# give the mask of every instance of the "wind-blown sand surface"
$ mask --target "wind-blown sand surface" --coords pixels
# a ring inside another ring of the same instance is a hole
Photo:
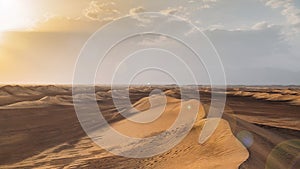
[[[133,116],[150,116],[163,109],[162,115],[155,121],[145,124],[137,124],[121,116],[115,108],[109,87],[96,87],[96,99],[103,115],[116,130],[128,136],[144,138],[162,132],[171,126],[175,120],[180,110],[189,105],[199,105],[198,116],[191,131],[178,145],[166,152],[150,158],[138,159],[127,158],[113,155],[97,145],[86,136],[80,125],[73,106],[71,86],[0,86],[0,168],[193,168],[216,169],[220,168],[232,169],[236,168],[249,169],[295,168],[299,167],[300,143],[300,123],[299,88],[263,88],[259,87],[245,88],[229,88],[227,94],[227,101],[224,115],[213,135],[203,144],[198,143],[199,135],[206,120],[207,111],[210,105],[210,89],[199,88],[201,101],[193,99],[180,100],[180,90],[173,86],[156,87],[161,89],[166,96],[166,106],[160,101],[161,95],[149,95],[153,88],[148,87],[131,87],[130,92],[130,98],[133,106],[141,112],[137,113],[131,110],[126,110],[126,104],[123,110],[132,111]],[[89,95],[79,94],[77,95],[88,103],[91,99]],[[153,102],[155,109],[149,109]]]

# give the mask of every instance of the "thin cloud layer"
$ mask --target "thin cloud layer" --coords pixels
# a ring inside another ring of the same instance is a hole
[[[89,8],[84,9],[83,12],[84,16],[92,20],[108,20],[113,19],[111,18],[118,16],[116,15],[121,13],[115,8],[115,3],[113,2],[102,3],[98,1],[91,1],[88,7]]]

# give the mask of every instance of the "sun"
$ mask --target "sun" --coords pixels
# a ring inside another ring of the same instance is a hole
[[[30,8],[27,7],[29,7],[27,3],[26,5],[26,1],[16,0],[0,0],[0,31],[12,30],[19,29],[23,29],[28,27],[32,21],[31,22],[29,17],[30,15]]]

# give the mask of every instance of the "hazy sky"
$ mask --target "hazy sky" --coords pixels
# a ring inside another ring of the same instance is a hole
[[[92,33],[102,26],[122,16],[131,15],[142,12],[159,12],[165,14],[172,14],[183,18],[199,27],[209,38],[216,48],[222,60],[227,78],[228,84],[300,84],[300,1],[296,0],[178,0],[117,0],[111,1],[101,0],[0,0],[0,83],[71,83],[76,61],[81,48]],[[172,83],[171,78],[156,72],[147,72],[136,79],[136,83]],[[108,83],[104,73],[97,78],[97,83]],[[116,64],[120,62],[117,56],[111,55],[108,61]],[[151,53],[141,53],[146,61],[151,61]],[[166,54],[157,51],[152,54],[161,55]],[[190,63],[190,67],[197,68],[196,64]],[[175,67],[176,63],[169,62]],[[119,28],[121,32],[123,28]]]

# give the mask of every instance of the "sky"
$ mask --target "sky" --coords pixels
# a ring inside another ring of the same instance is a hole
[[[262,85],[289,85],[293,84],[300,85],[300,1],[294,0],[186,0],[114,0],[110,1],[106,0],[0,0],[0,83],[7,84],[49,84],[68,84],[72,83],[78,57],[84,44],[94,32],[117,20],[121,17],[128,16],[134,17],[138,14],[145,12],[156,12],[166,15],[173,15],[181,18],[187,23],[193,24],[207,36],[219,54],[226,76],[227,84]],[[207,82],[204,66],[196,62],[188,55],[192,55],[176,42],[159,36],[137,37],[125,42],[107,56],[103,65],[98,68],[95,83],[111,83],[115,67],[120,64],[125,57],[125,53],[130,55],[129,51],[138,50],[153,46],[176,51],[181,59],[185,60],[189,68],[193,69],[199,84]],[[167,63],[167,69],[179,68],[177,61],[172,61],[172,55],[164,50],[146,50],[132,54],[132,58],[124,62],[125,66],[120,66],[121,73],[119,83],[126,83],[130,72],[134,70],[135,65],[144,65],[144,62],[150,64],[154,60]],[[167,72],[151,70],[145,71],[131,79],[132,83],[157,84],[175,83]],[[112,31],[120,32],[132,29],[138,29],[144,25],[135,25],[129,23]],[[195,36],[191,30],[184,30],[173,26],[171,32],[181,32],[193,38]],[[179,79],[183,80],[186,75],[182,74]],[[138,44],[143,44],[138,48],[132,48]],[[200,41],[195,40],[194,43],[201,45]],[[186,84],[193,83],[187,79]],[[111,39],[115,38],[113,33]]]

